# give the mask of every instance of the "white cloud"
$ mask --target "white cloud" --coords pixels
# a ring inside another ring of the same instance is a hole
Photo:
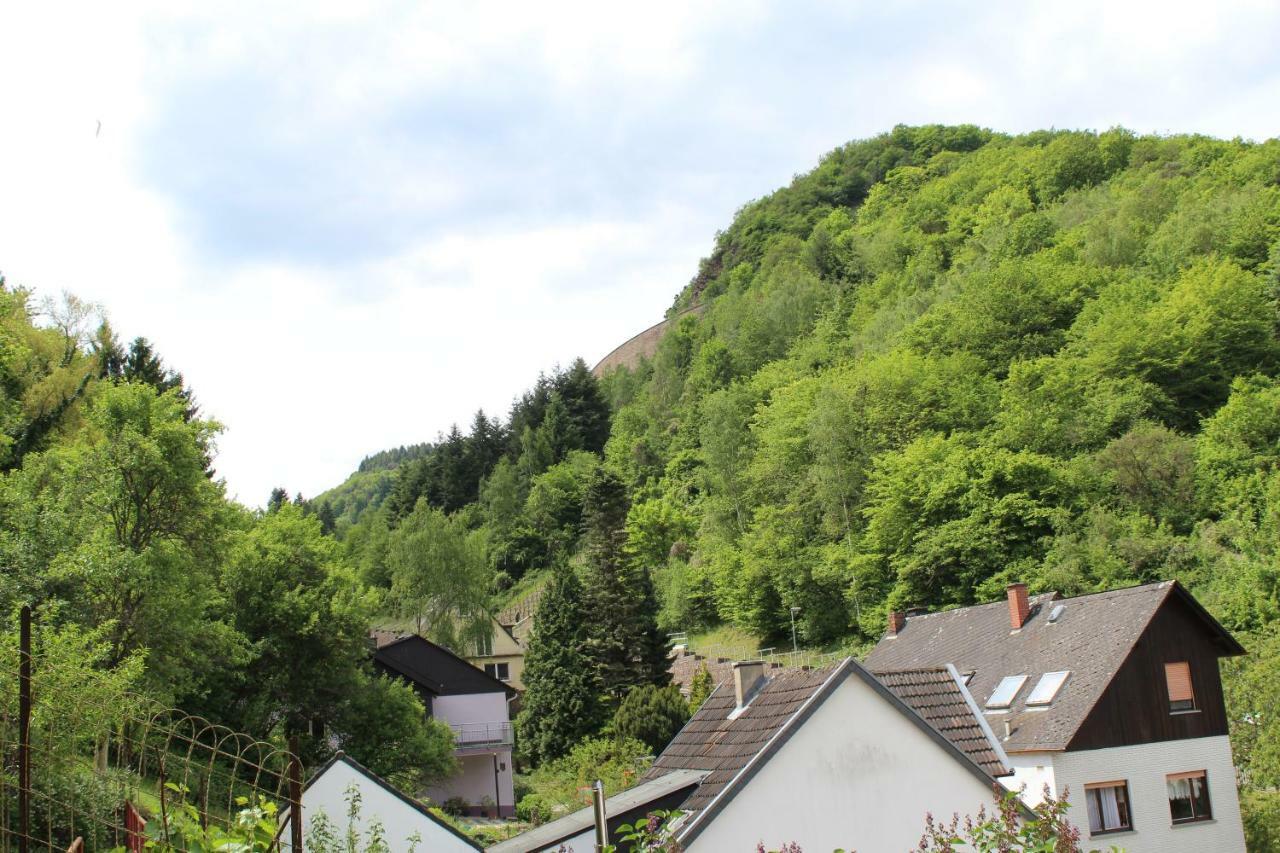
[[[51,293],[64,287],[105,304],[122,335],[145,334],[194,387],[207,412],[228,424],[217,466],[243,501],[260,504],[274,484],[311,495],[339,481],[367,451],[431,438],[480,407],[500,412],[540,371],[581,354],[591,361],[659,317],[737,207],[812,166],[823,151],[903,122],[968,121],[1008,130],[1075,126],[1271,137],[1278,132],[1280,8],[1273,3],[1181,4],[1089,2],[1067,4],[876,4],[658,3],[645,5],[392,3],[86,5],[73,11],[44,4],[8,4],[0,12],[0,267],[11,279]]]

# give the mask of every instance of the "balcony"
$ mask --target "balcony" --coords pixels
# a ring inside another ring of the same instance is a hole
[[[450,727],[455,735],[455,751],[480,751],[497,748],[512,748],[514,740],[513,725],[509,722],[495,722],[491,723],[479,723],[451,724]]]

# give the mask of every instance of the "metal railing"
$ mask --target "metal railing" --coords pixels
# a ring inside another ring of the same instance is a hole
[[[499,746],[511,747],[514,742],[513,725],[509,722],[494,722],[490,723],[450,724],[455,736],[455,748],[460,750],[484,748]]]

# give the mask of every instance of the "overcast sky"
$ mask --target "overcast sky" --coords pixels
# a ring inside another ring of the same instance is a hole
[[[481,408],[501,414],[540,371],[582,355],[589,364],[660,317],[737,208],[814,166],[822,152],[902,123],[971,122],[1002,130],[1111,127],[1264,139],[1280,133],[1280,3],[1059,2],[1049,3],[646,3],[455,3],[232,4],[6,3],[0,6],[0,272],[44,295],[66,290],[102,304],[123,339],[144,334],[188,380],[205,412],[226,424],[216,465],[233,496],[257,506],[277,483],[311,496],[341,481],[368,452],[431,438]]]

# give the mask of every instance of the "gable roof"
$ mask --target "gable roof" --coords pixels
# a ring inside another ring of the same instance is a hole
[[[687,842],[734,796],[833,692],[849,678],[859,678],[987,786],[996,783],[987,766],[996,767],[988,753],[996,751],[996,745],[973,735],[982,728],[976,719],[968,728],[958,721],[966,692],[961,682],[953,678],[954,693],[939,683],[935,673],[902,678],[903,684],[927,684],[929,689],[903,691],[941,720],[943,716],[937,709],[945,709],[957,718],[949,728],[954,732],[964,731],[971,754],[945,735],[912,706],[851,657],[836,665],[817,669],[785,669],[778,671],[759,689],[744,711],[730,718],[736,704],[734,692],[727,684],[718,687],[656,760],[647,777],[679,769],[707,770],[707,776],[681,807],[688,815],[680,840]],[[947,696],[948,702],[937,701],[937,696]],[[997,769],[1008,772],[1001,762]]]
[[[303,794],[336,763],[342,762],[411,808],[476,850],[484,850],[480,844],[430,811],[426,805],[412,798],[341,751],[339,751],[313,773],[302,788]]]
[[[374,664],[409,680],[422,689],[435,696],[502,692],[510,696],[516,695],[516,691],[508,685],[446,649],[418,635],[409,635],[379,645],[373,654]]]
[[[658,806],[658,801],[695,786],[707,775],[705,771],[687,770],[675,770],[661,775],[607,798],[605,808],[608,826],[636,820]],[[527,831],[488,848],[489,853],[523,853],[548,848],[567,840],[595,826],[594,808],[587,807]],[[637,811],[635,818],[630,815]]]
[[[1019,631],[1011,631],[1007,601],[907,617],[896,637],[885,636],[866,658],[865,664],[875,671],[953,665],[962,673],[973,673],[967,689],[983,704],[1005,676],[1027,675],[1029,679],[1012,706],[998,718],[1009,722],[1013,733],[1003,745],[1007,752],[1064,750],[1160,608],[1175,597],[1196,612],[1223,655],[1241,654],[1244,650],[1175,580],[1064,599],[1054,592],[1030,597],[1031,613]],[[1049,707],[1028,709],[1025,702],[1040,675],[1068,670],[1067,680]],[[1050,623],[1050,614],[1061,604],[1061,617]]]
[[[954,667],[949,666],[936,668],[874,672],[875,677],[993,778],[1012,774],[1007,756]]]

